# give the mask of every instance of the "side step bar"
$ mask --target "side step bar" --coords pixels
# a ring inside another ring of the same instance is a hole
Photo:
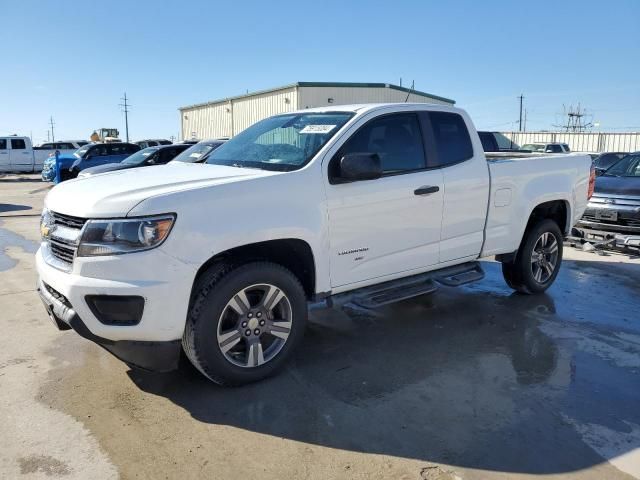
[[[456,287],[479,280],[484,279],[484,272],[478,262],[470,262],[433,271],[387,282],[380,284],[330,296],[328,300],[329,305],[351,302],[361,307],[368,308],[375,308],[392,303],[435,292],[438,288],[436,282],[446,286]]]

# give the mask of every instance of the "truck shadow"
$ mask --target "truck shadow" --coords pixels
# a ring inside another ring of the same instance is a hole
[[[212,385],[184,361],[179,371],[168,375],[155,375],[135,370],[128,371],[133,382],[144,391],[168,398],[201,422],[226,425],[283,438],[345,450],[388,455],[490,471],[547,474],[581,470],[603,462],[603,457],[585,442],[583,425],[597,424],[622,434],[640,421],[636,406],[640,396],[638,388],[620,389],[620,385],[640,385],[632,370],[614,367],[601,358],[578,349],[572,336],[595,336],[590,326],[584,331],[579,324],[579,310],[572,310],[565,292],[574,284],[579,261],[567,267],[549,295],[525,296],[510,293],[502,283],[498,264],[486,263],[487,279],[477,286],[460,289],[442,289],[434,296],[415,299],[373,312],[347,308],[340,310],[313,310],[307,336],[286,371],[274,378],[241,388],[225,389]],[[625,444],[625,453],[639,447],[638,440]]]

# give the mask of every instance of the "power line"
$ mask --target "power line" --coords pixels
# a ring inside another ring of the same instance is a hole
[[[127,98],[126,92],[125,91],[124,96],[124,97],[120,99],[123,100],[123,103],[119,104],[122,108],[123,113],[124,111],[125,117],[125,126],[126,142],[129,142],[128,118],[129,109],[127,108],[131,106],[131,105],[127,103],[128,99]]]

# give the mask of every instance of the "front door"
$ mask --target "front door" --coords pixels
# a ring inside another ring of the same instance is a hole
[[[348,153],[376,153],[380,156],[384,174],[380,179],[327,185],[329,219],[331,279],[332,288],[361,283],[375,283],[371,280],[404,272],[419,270],[438,263],[444,189],[442,172],[438,169],[427,170],[420,124],[416,113],[397,113],[377,117],[365,124],[348,140],[331,161],[335,162]]]

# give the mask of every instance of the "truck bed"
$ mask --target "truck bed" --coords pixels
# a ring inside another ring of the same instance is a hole
[[[583,154],[547,154],[525,153],[521,154],[507,153],[487,154],[491,185],[487,218],[485,240],[481,256],[485,257],[502,253],[509,253],[517,250],[529,217],[535,206],[525,199],[535,199],[536,206],[548,200],[565,200],[567,207],[567,223],[563,229],[566,234],[579,219],[586,207],[591,163],[590,155]]]

